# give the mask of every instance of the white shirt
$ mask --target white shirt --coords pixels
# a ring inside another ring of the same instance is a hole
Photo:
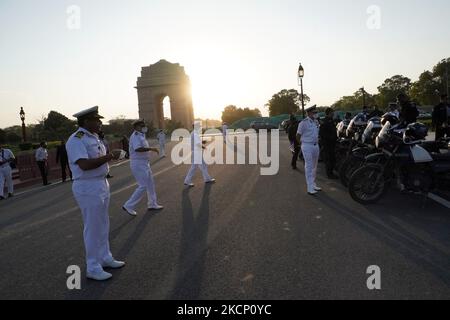
[[[109,171],[109,165],[106,163],[98,168],[91,170],[82,170],[76,162],[81,159],[96,159],[106,155],[106,149],[102,142],[99,139],[98,135],[80,127],[68,140],[66,144],[67,154],[68,152],[69,165],[73,175],[73,179],[76,180],[105,179]]]
[[[7,149],[0,149],[0,162],[9,161],[7,160],[15,159],[14,155],[11,150]],[[6,163],[2,165],[0,163],[0,167],[5,167],[9,165],[9,163]]]
[[[41,147],[37,149],[35,155],[36,161],[44,161],[48,159],[48,153],[47,149]]]
[[[314,120],[309,117],[308,117],[302,121],[298,127],[298,131],[297,132],[301,137],[301,142],[303,143],[312,144],[316,144],[318,143],[319,135],[319,124],[317,120]]]
[[[159,134],[158,132],[157,138],[160,144],[165,144],[166,140],[166,136],[164,132],[160,132]]]
[[[129,147],[129,152],[131,161],[136,160],[140,160],[149,161],[150,159],[150,152],[136,152],[137,149],[144,148],[148,148],[150,147],[148,142],[145,136],[145,134],[137,131],[134,131],[130,138]]]

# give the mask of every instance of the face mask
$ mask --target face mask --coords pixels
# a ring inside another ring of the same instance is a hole
[[[144,134],[148,132],[148,128],[147,127],[143,127],[142,129],[142,133],[144,133]]]

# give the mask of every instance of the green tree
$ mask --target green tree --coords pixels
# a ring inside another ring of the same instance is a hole
[[[419,80],[413,83],[411,87],[410,93],[412,100],[417,100],[420,105],[432,105],[437,104],[439,99],[437,94],[440,90],[440,85],[439,78],[435,77],[431,71],[425,71],[420,75]]]
[[[222,121],[228,123],[228,124],[232,124],[237,121],[246,118],[250,118],[261,117],[261,112],[258,108],[253,109],[247,108],[241,109],[243,108],[238,108],[234,105],[230,105],[226,107],[222,113]]]
[[[411,87],[411,80],[407,77],[400,75],[396,75],[392,77],[387,79],[386,79],[382,85],[378,87],[379,93],[376,98],[376,102],[381,109],[386,108],[390,102],[395,102],[398,94],[403,93],[408,94]]]
[[[301,105],[301,95],[297,90],[293,89],[289,90],[285,89],[272,96],[271,101],[270,99],[266,106],[269,108],[269,113],[270,117],[285,114],[299,113]],[[304,103],[306,106],[310,101],[310,99],[305,93],[303,97],[304,99]]]
[[[447,87],[450,86],[450,62],[450,58],[448,58],[441,60],[433,69],[433,75],[438,83],[439,84],[438,89],[439,93],[447,93]],[[450,91],[450,87],[448,88]]]

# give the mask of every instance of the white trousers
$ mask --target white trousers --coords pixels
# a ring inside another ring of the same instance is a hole
[[[80,180],[74,181],[72,189],[76,200],[81,210],[84,224],[84,240],[86,255],[87,271],[90,273],[97,273],[103,270],[102,265],[113,260],[109,244],[109,227],[110,229],[109,216],[110,190],[107,179],[93,179],[91,180]]]
[[[162,157],[166,156],[165,149],[165,143],[161,143],[161,142],[159,143],[160,149],[160,157]]]
[[[318,145],[303,143],[301,147],[303,155],[305,162],[305,174],[307,185],[308,192],[312,192],[316,186],[316,176],[317,168],[319,157],[320,150]]]
[[[131,170],[138,184],[137,188],[130,198],[125,204],[126,208],[134,210],[139,203],[142,199],[145,193],[147,193],[148,203],[148,207],[152,207],[157,205],[157,198],[154,181],[153,174],[148,161],[143,160],[135,161],[132,160],[130,164]]]
[[[8,163],[7,165],[0,167],[0,196],[4,197],[4,193],[5,181],[8,189],[8,193],[12,194],[14,190],[13,187],[12,170]]]
[[[189,184],[192,183],[192,180],[196,172],[197,168],[202,172],[203,178],[205,182],[212,180],[208,172],[206,163],[205,162],[203,158],[202,160],[202,164],[197,164],[193,163],[185,179],[185,184]]]

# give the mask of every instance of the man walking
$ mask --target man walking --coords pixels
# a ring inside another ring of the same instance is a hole
[[[45,142],[41,142],[39,147],[36,151],[35,155],[36,161],[40,171],[44,187],[50,184],[47,179],[48,173],[48,156],[47,143]]]
[[[7,185],[8,193],[8,197],[13,197],[13,190],[14,192],[13,186],[12,171],[11,164],[15,159],[13,152],[9,149],[7,149],[0,145],[0,200],[5,200],[4,192],[5,180]]]
[[[86,252],[87,278],[99,281],[110,279],[113,275],[103,270],[107,268],[114,269],[122,268],[126,263],[114,259],[110,251],[109,238],[109,218],[110,188],[106,177],[109,171],[108,162],[119,158],[119,154],[107,154],[104,146],[100,141],[98,136],[101,126],[103,117],[98,114],[98,107],[94,107],[73,115],[78,119],[79,129],[68,139],[67,146],[69,164],[72,171],[74,180],[72,190],[75,198],[82,213],[84,226],[84,241]]]
[[[297,142],[301,144],[301,148],[305,162],[305,173],[307,185],[307,191],[309,195],[315,195],[322,190],[316,183],[316,174],[320,151],[318,142],[319,138],[319,131],[318,114],[316,104],[306,110],[308,116],[299,124],[297,134]]]
[[[191,147],[192,155],[191,159],[192,163],[191,167],[185,179],[184,184],[189,187],[194,187],[192,180],[198,167],[202,173],[203,177],[205,183],[214,183],[217,181],[211,177],[208,172],[207,166],[203,158],[203,150],[205,147],[203,142],[200,137],[201,131],[201,122],[196,121],[193,126],[194,129],[191,134]]]
[[[337,131],[333,120],[334,114],[334,110],[331,108],[327,108],[326,112],[326,116],[324,120],[319,129],[320,145],[321,145],[326,166],[327,175],[329,179],[337,179],[338,177],[334,174],[334,170],[336,163],[336,145],[338,137],[337,136]]]
[[[163,130],[159,130],[159,131],[157,135],[157,139],[159,143],[160,151],[159,149],[160,155],[161,159],[162,158],[166,157],[165,149],[166,139],[166,135]]]
[[[157,197],[155,189],[155,185],[152,171],[149,163],[150,159],[150,152],[154,152],[159,153],[158,149],[154,148],[150,148],[149,144],[146,138],[146,134],[148,130],[144,120],[139,120],[133,123],[134,131],[130,138],[129,148],[130,156],[130,164],[131,170],[138,184],[137,188],[129,200],[124,205],[122,209],[132,216],[137,216],[136,207],[142,199],[145,193],[147,193],[148,201],[148,210],[160,210],[164,208],[157,203]]]
[[[72,180],[72,173],[69,166],[68,157],[65,142],[64,140],[61,140],[61,145],[57,147],[56,163],[60,163],[61,169],[62,182],[65,182],[67,178],[66,169],[67,168],[69,172],[70,179]]]

